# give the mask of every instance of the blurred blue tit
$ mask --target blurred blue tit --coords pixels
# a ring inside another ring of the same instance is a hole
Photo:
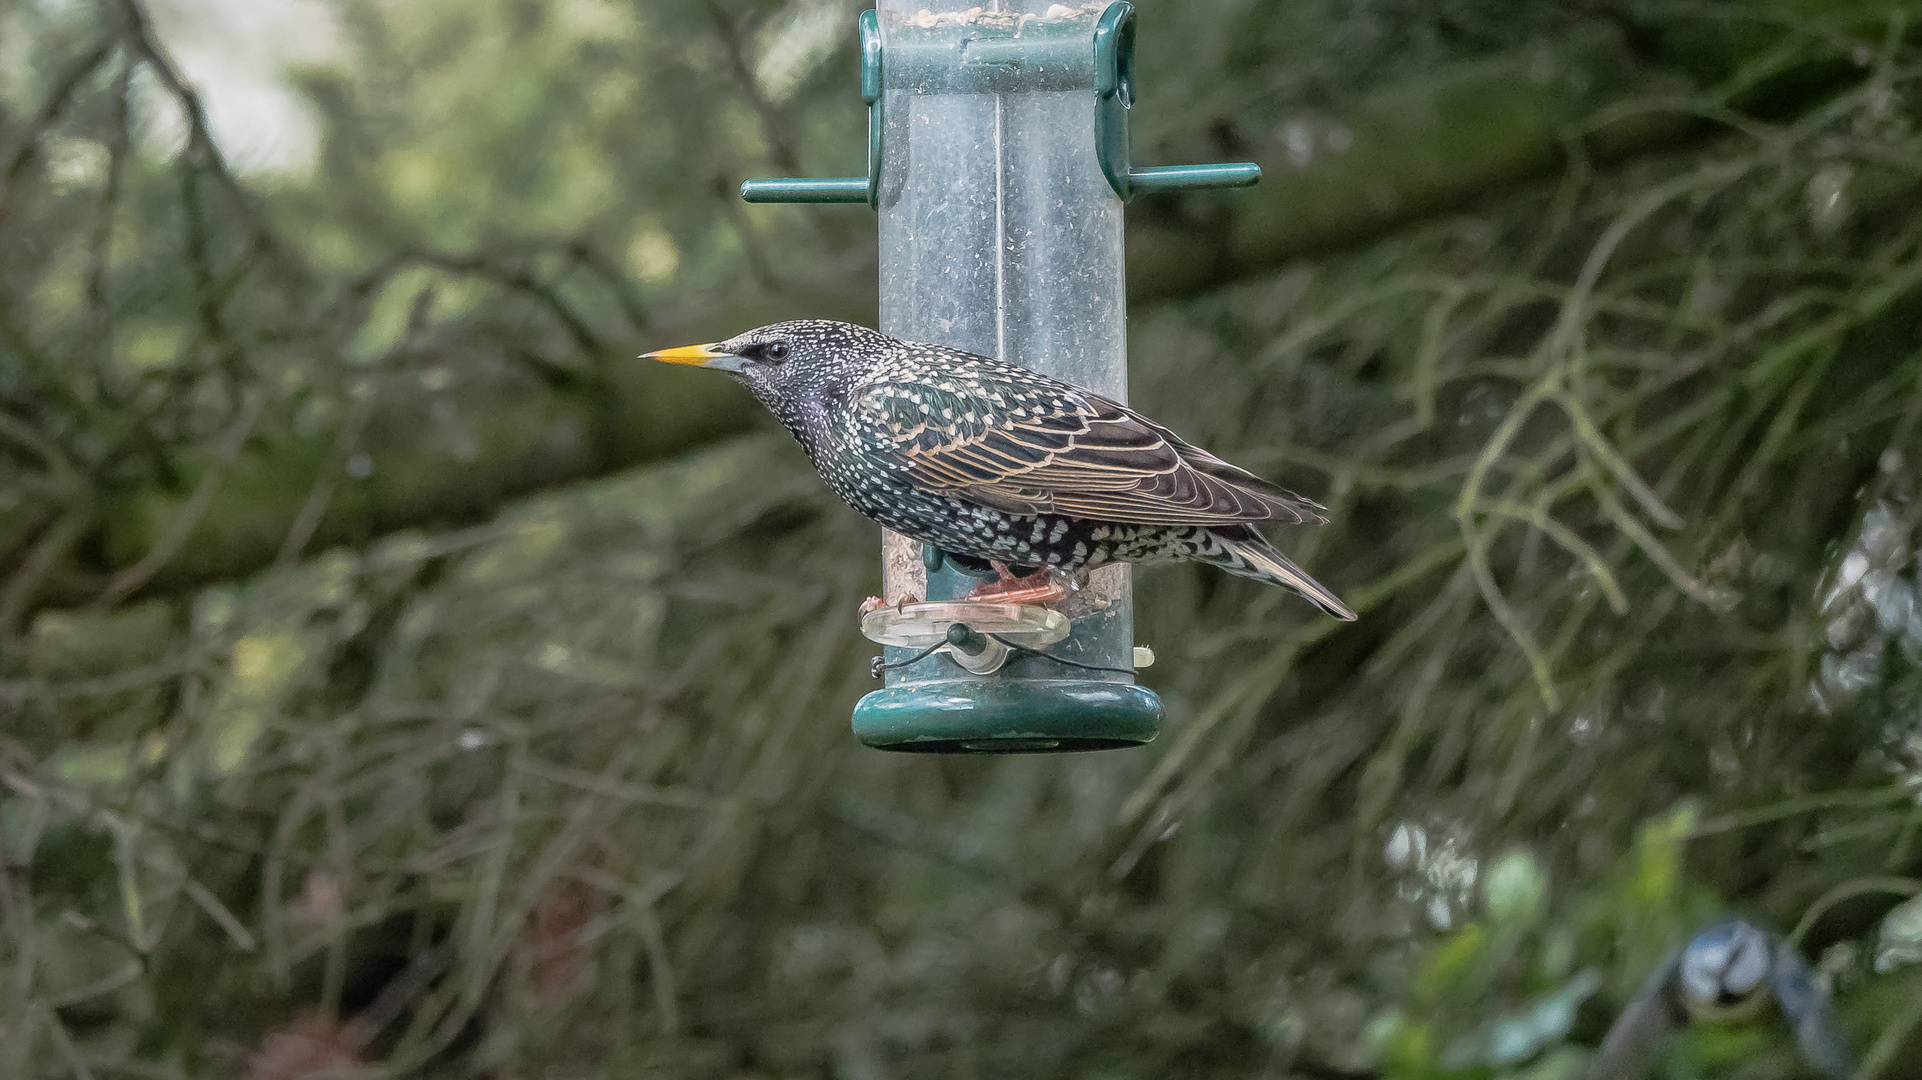
[[[1686,943],[1675,966],[1676,994],[1690,1018],[1698,1021],[1735,1022],[1756,1015],[1768,1001],[1767,989],[1776,945],[1767,932],[1740,920],[1726,919],[1703,930]]]
[[[1588,1065],[1586,1080],[1638,1080],[1646,1075],[1664,1041],[1690,1023],[1735,1023],[1755,1017],[1774,1002],[1791,1028],[1801,1052],[1810,1065],[1833,1080],[1845,1080],[1852,1071],[1850,1055],[1826,999],[1811,970],[1791,943],[1747,922],[1728,917],[1700,931],[1656,969],[1618,1017]]]

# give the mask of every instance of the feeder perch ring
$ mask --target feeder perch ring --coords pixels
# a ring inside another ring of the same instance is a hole
[[[884,607],[861,618],[862,635],[879,644],[914,649],[951,642],[950,629],[958,624],[980,636],[996,635],[1008,643],[1038,650],[1067,638],[1071,622],[1059,612],[1032,605],[952,601],[909,603],[898,608]]]

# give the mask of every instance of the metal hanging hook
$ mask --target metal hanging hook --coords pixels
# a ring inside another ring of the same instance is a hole
[[[1219,163],[1135,168],[1132,164],[1128,113],[1132,109],[1135,35],[1135,10],[1133,4],[1120,0],[1106,7],[1094,30],[1095,73],[1097,99],[1095,125],[1096,152],[1102,171],[1118,197],[1126,202],[1143,193],[1204,188],[1234,188],[1252,186],[1262,178],[1259,165],[1252,162]]]
[[[1098,163],[1115,194],[1126,203],[1140,194],[1190,189],[1247,187],[1261,180],[1261,167],[1252,162],[1135,167],[1131,159],[1129,112],[1132,108],[1135,36],[1135,7],[1120,0],[1102,11],[1092,38],[1096,104],[1093,136]],[[857,204],[878,208],[884,137],[883,47],[878,12],[871,8],[860,15],[858,25],[862,56],[861,95],[869,110],[867,176],[816,178],[773,178],[745,180],[740,188],[743,199],[750,203]],[[1018,55],[1023,47],[1017,39],[1005,50]]]
[[[877,11],[869,8],[859,16],[858,27],[862,58],[861,79],[862,96],[869,109],[869,128],[867,174],[863,177],[749,179],[743,182],[740,189],[743,200],[750,203],[867,204],[871,209],[877,207],[882,161],[883,116],[882,73],[882,42]]]

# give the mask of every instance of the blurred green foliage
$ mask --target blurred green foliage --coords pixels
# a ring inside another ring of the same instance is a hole
[[[873,536],[723,381],[636,368],[628,356],[790,314],[872,315],[872,218],[737,202],[744,175],[846,173],[863,152],[848,8],[827,1],[339,0],[340,55],[290,73],[321,121],[312,171],[248,176],[229,167],[136,5],[0,1],[0,1076],[297,1076],[324,1065],[433,1076],[1570,1077],[1650,970],[1706,919],[1734,910],[1791,936],[1832,986],[1870,1077],[1922,1076],[1922,969],[1913,965],[1922,694],[1922,258],[1917,13],[1911,4],[1200,1],[1142,12],[1143,160],[1256,156],[1271,172],[1265,190],[1135,206],[1134,399],[1189,438],[1330,504],[1332,523],[1279,539],[1364,614],[1352,627],[1316,620],[1288,597],[1187,567],[1140,574],[1137,623],[1172,720],[1150,749],[1074,758],[936,761],[856,750],[844,721],[869,679],[853,611],[876,581]],[[1691,1031],[1661,1066],[1672,1078],[1799,1076],[1790,1045],[1767,1027]]]

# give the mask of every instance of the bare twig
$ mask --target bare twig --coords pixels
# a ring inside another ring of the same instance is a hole
[[[246,393],[237,416],[205,468],[193,492],[173,516],[165,530],[141,559],[112,577],[95,602],[97,607],[112,607],[150,581],[184,546],[206,511],[230,467],[253,432],[265,410],[265,395],[251,388]]]
[[[17,631],[46,578],[81,541],[95,518],[91,507],[81,506],[69,510],[52,524],[33,546],[24,560],[6,580],[4,589],[0,589],[0,640],[10,636]]]
[[[163,86],[178,102],[187,120],[187,142],[184,159],[188,167],[206,170],[230,200],[231,208],[247,228],[254,249],[283,260],[288,257],[257,210],[252,197],[229,166],[213,138],[202,99],[179,72],[157,38],[141,0],[117,0],[125,22],[124,34],[131,50],[151,68]]]
[[[637,917],[649,959],[649,973],[663,1034],[674,1034],[679,1026],[675,985],[671,962],[658,917],[650,905],[642,909]]]
[[[763,136],[775,165],[787,176],[803,176],[798,155],[781,119],[778,108],[764,94],[754,74],[748,53],[749,45],[733,17],[718,0],[705,0],[709,12],[738,87],[759,119]]]
[[[637,332],[644,332],[652,326],[643,304],[631,281],[595,244],[586,238],[577,238],[568,245],[569,254],[576,263],[588,270],[603,283],[619,305],[631,329]]]
[[[19,141],[0,168],[0,225],[5,223],[15,204],[20,182],[40,150],[40,141],[61,116],[79,87],[115,50],[117,33],[111,31],[67,64],[54,79],[47,95],[26,126]]]
[[[351,392],[349,406],[336,431],[336,437],[329,455],[323,462],[309,494],[288,530],[275,560],[276,565],[289,565],[301,556],[319,526],[338,483],[338,477],[351,457],[365,427],[372,415],[377,396],[369,387],[362,392]]]
[[[111,399],[112,322],[107,281],[112,262],[113,236],[123,190],[127,163],[132,147],[132,129],[130,121],[130,99],[133,62],[125,59],[116,75],[112,92],[112,126],[107,171],[89,245],[90,252],[86,283],[86,299],[88,318],[93,338],[90,363],[96,387],[103,396]]]

